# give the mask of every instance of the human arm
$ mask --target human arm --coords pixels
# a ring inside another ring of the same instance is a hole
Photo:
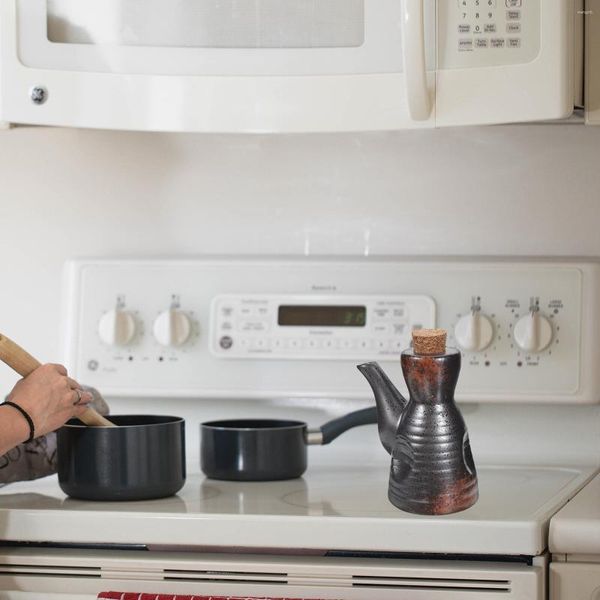
[[[18,381],[6,400],[18,406],[0,405],[0,454],[3,454],[18,444],[28,440],[31,433],[28,421],[21,411],[29,415],[33,424],[33,437],[37,438],[57,429],[71,418],[80,416],[86,409],[93,396],[82,388],[78,383],[67,376],[67,371],[62,365],[46,364],[36,369],[27,377]]]
[[[0,427],[1,431],[0,438],[0,457],[28,439],[30,434],[30,429],[28,423],[18,411],[10,406],[0,405]]]
[[[16,482],[36,479],[50,475],[56,472],[56,433],[52,432],[38,437],[31,441],[26,441],[29,437],[29,427],[25,418],[13,407],[0,404],[0,485]],[[25,391],[28,395],[33,394],[33,387],[16,385],[9,398],[20,405],[30,407],[27,401],[23,402]],[[109,407],[97,392],[92,392],[93,400],[88,404],[105,417],[109,412]],[[92,389],[81,386],[83,392]],[[37,420],[36,412],[32,410],[33,418]],[[61,373],[63,369],[58,369],[58,375],[64,377]],[[87,397],[82,394],[82,401],[87,401]],[[38,398],[34,397],[32,401],[38,404]],[[81,410],[73,409],[74,415]]]

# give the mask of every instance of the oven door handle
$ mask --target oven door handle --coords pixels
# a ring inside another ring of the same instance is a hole
[[[425,55],[424,0],[402,0],[402,29],[404,69],[408,107],[411,118],[417,121],[427,120],[431,116],[432,104],[428,88]]]

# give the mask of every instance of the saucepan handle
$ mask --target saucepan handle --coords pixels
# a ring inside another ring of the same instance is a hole
[[[375,406],[355,411],[338,418],[332,420],[326,423],[316,430],[308,430],[306,437],[306,443],[310,445],[323,445],[328,444],[334,440],[343,433],[350,429],[358,426],[377,423],[377,408]]]

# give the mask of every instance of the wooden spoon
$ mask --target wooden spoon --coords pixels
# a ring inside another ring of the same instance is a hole
[[[42,364],[38,361],[22,348],[6,336],[0,334],[0,359],[6,364],[23,377],[26,377]],[[101,415],[90,406],[86,411],[77,418],[87,425],[92,426],[115,427],[117,426]]]

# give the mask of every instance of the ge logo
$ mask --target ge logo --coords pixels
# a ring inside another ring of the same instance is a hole
[[[30,91],[30,97],[33,103],[39,105],[43,104],[47,100],[48,94],[46,89],[40,86],[34,86]]]

